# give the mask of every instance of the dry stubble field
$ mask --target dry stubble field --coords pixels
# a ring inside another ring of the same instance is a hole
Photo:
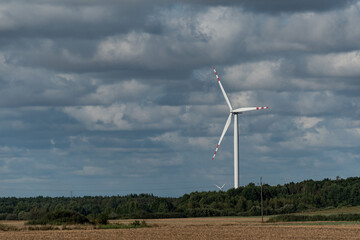
[[[325,225],[285,224],[272,224],[268,223],[260,224],[261,218],[248,218],[225,217],[221,218],[197,218],[175,219],[162,219],[146,220],[147,224],[152,225],[152,228],[99,230],[89,229],[65,230],[31,231],[27,230],[13,231],[0,231],[0,239],[3,240],[9,239],[13,240],[22,239],[26,240],[31,239],[50,239],[54,240],[61,239],[80,239],[82,240],[99,239],[191,239],[195,240],[202,239],[305,239],[360,239],[360,224],[330,225]],[[19,229],[25,222],[17,221],[0,222],[0,224],[7,225],[16,225]],[[117,222],[128,223],[134,220],[118,220]]]

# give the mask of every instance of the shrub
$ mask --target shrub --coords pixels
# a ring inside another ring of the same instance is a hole
[[[126,225],[127,224],[112,224],[102,225],[96,226],[96,228],[101,229],[124,229],[135,228],[139,228],[150,227],[143,219],[141,222],[137,220],[135,220],[135,221]]]
[[[137,220],[136,220],[128,225],[131,227],[137,228],[142,227],[148,227],[147,223],[143,220],[141,222]]]
[[[7,214],[7,215],[5,219],[6,220],[17,220],[17,215],[15,214]]]
[[[104,213],[101,213],[101,215],[100,213],[96,219],[96,223],[99,224],[105,225],[108,224],[108,215]]]
[[[360,214],[335,214],[333,215],[285,215],[281,215],[269,218],[267,222],[286,222],[307,221],[360,221]]]
[[[35,227],[28,227],[28,230],[33,231],[37,231],[42,230],[40,231],[53,230],[59,230],[59,228],[58,227],[48,226],[39,226],[41,227],[37,226],[33,226]]]
[[[0,224],[0,231],[15,231],[19,230],[17,227],[8,225]]]
[[[140,226],[140,222],[137,220],[136,220],[132,223],[130,224],[135,227],[137,226]]]

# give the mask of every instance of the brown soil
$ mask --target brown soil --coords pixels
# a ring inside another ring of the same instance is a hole
[[[0,239],[10,239],[14,240],[21,239],[27,240],[32,239],[79,239],[83,240],[102,239],[188,239],[196,240],[205,239],[245,239],[249,240],[256,239],[350,239],[356,239],[360,240],[360,225],[290,225],[261,223],[259,218],[242,218],[228,217],[226,218],[198,218],[176,219],[165,219],[145,220],[148,224],[154,226],[150,228],[128,229],[117,229],[103,230],[87,229],[65,230],[31,231],[22,228],[23,222],[16,221],[6,222],[0,222],[0,224],[14,225],[23,230],[15,231],[0,231]],[[131,222],[134,220],[120,220],[115,222]]]

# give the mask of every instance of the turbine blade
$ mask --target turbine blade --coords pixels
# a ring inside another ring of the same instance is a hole
[[[221,188],[222,188],[226,185],[224,183]]]
[[[270,107],[249,107],[245,108],[239,108],[232,111],[234,113],[240,113],[248,111],[260,110],[264,109],[268,109]]]
[[[223,138],[231,122],[231,120],[232,114],[230,113],[224,128],[219,141],[218,143],[214,154],[212,160],[214,160],[216,154]]]
[[[215,69],[215,67],[213,67],[214,72],[217,79],[222,92],[227,103],[230,109],[231,112],[232,108],[232,107],[230,102],[224,89],[221,83],[217,73]]]
[[[220,189],[220,187],[216,184],[214,184],[216,187]]]

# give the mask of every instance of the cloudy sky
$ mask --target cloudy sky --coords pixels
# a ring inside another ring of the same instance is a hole
[[[191,1],[138,0],[134,1],[50,0],[18,1],[0,2],[0,196],[46,196],[120,195],[145,192],[160,196],[178,196],[192,191],[217,190],[213,185],[226,183],[225,189],[233,187],[233,128],[231,124],[215,160],[211,159],[228,115],[228,109],[211,67],[215,66],[233,107],[270,106],[269,110],[250,112],[240,116],[240,185],[258,182],[261,175],[264,182],[274,185],[311,179],[360,176],[360,0],[293,0],[289,6],[288,0],[262,0],[224,1],[207,0]]]

